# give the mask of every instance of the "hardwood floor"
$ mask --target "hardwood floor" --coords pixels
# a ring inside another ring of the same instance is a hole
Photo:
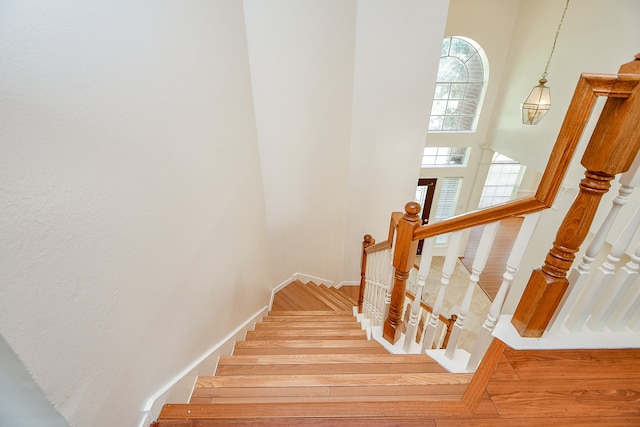
[[[502,282],[502,275],[504,274],[507,260],[523,221],[523,217],[515,217],[502,220],[498,229],[491,252],[488,259],[486,267],[482,273],[478,284],[492,301],[495,297]],[[468,244],[461,262],[470,272],[484,226],[471,228]]]

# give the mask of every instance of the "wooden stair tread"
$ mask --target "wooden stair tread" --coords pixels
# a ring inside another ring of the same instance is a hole
[[[447,372],[437,362],[425,355],[393,355],[387,354],[315,354],[293,355],[225,356],[220,358],[215,375],[254,375],[265,374],[276,375],[299,374],[342,373],[386,373]]]
[[[316,310],[294,311],[279,311],[273,310],[268,313],[268,317],[279,316],[348,316],[354,318],[352,311],[344,310],[346,311],[338,311]]]
[[[292,387],[339,386],[382,386],[405,385],[454,384],[468,384],[473,374],[427,373],[413,373],[411,374],[330,374],[308,375],[258,375],[236,376],[214,376],[198,377],[195,384],[195,389],[211,387]]]
[[[251,331],[247,332],[245,340],[270,339],[317,339],[366,339],[366,331],[359,329],[350,328],[352,329],[308,329],[286,330],[275,331],[260,329],[262,330]]]
[[[194,404],[219,403],[242,403],[246,404],[265,403],[290,403],[295,402],[302,403],[311,401],[309,397],[301,396],[297,394],[288,396],[270,396],[272,397],[258,396],[235,397],[221,398],[197,397],[191,399],[190,403]],[[314,396],[312,401],[318,403],[343,402],[387,402],[402,401],[407,399],[406,395],[395,394],[381,395],[361,395],[351,393],[347,395],[329,396]],[[411,398],[418,401],[431,401],[454,400],[460,398],[462,391],[458,394],[453,395],[433,394],[412,395]]]
[[[296,317],[283,315],[281,316],[272,316],[264,317],[262,320],[263,323],[276,322],[320,322],[328,321],[335,322],[352,322],[357,323],[356,317],[343,315],[333,316],[326,315],[326,316],[319,315],[297,316]]]
[[[314,355],[275,355],[253,356],[222,356],[219,361],[219,365],[225,364],[240,365],[255,365],[264,364],[268,365],[281,364],[317,364],[374,363],[397,364],[423,363],[427,362],[436,365],[438,363],[426,355],[420,354],[404,354],[394,355],[387,353],[376,355],[354,355],[350,354],[332,355],[324,355],[320,356]]]
[[[344,347],[303,347],[294,349],[290,347],[256,347],[254,348],[238,348],[234,349],[234,355],[282,355],[294,353],[304,355],[348,354],[389,354],[383,347],[358,347],[354,348]]]
[[[374,341],[364,340],[316,340],[312,339],[294,340],[280,339],[278,340],[244,341],[235,343],[235,348],[254,348],[275,347],[298,348],[308,348],[312,347],[329,348],[383,348],[380,344]]]
[[[241,387],[218,388],[210,387],[194,389],[191,403],[199,403],[193,398],[202,399],[213,399],[257,396],[264,397],[278,397],[295,396],[308,398],[334,396],[344,397],[355,396],[406,396],[411,399],[415,396],[446,395],[450,396],[462,394],[466,388],[466,384],[428,384],[425,385],[366,386],[352,386],[348,387],[336,386],[295,387],[291,386],[285,387]]]
[[[287,328],[288,329],[308,329],[312,328],[323,329],[362,329],[360,323],[356,322],[322,322],[320,323],[312,322],[279,321],[277,322],[271,322],[257,323],[254,328],[254,330]]]
[[[249,405],[243,403],[239,404],[165,404],[158,419],[246,419],[267,417],[276,418],[280,417],[287,418],[293,417],[310,418],[347,418],[351,419],[362,418],[385,417],[391,414],[403,414],[406,418],[413,417],[422,417],[468,415],[468,408],[459,400],[439,400],[427,402],[408,400],[410,401],[377,402],[374,406],[367,402],[325,402],[260,403]]]
[[[340,295],[337,295],[332,292],[330,288],[323,285],[317,285],[313,282],[309,282],[306,286],[307,291],[308,290],[319,299],[334,310],[349,310],[353,305]]]
[[[277,375],[310,374],[347,373],[357,373],[361,374],[372,373],[419,373],[432,372],[441,373],[446,372],[443,368],[436,364],[401,364],[369,363],[317,364],[288,364],[266,365],[219,365],[216,370],[216,376],[225,375]]]

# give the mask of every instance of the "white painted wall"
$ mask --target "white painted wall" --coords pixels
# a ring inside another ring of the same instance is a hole
[[[414,198],[433,93],[448,6],[448,1],[430,2],[419,1],[361,0],[358,4],[351,140],[350,150],[344,276],[344,280],[359,280],[359,271],[362,239],[365,234],[371,234],[379,241],[386,240],[391,212],[404,210],[404,205]]]
[[[431,212],[433,220],[442,180],[446,177],[462,177],[462,185],[454,215],[470,211],[477,208],[493,153],[488,147],[487,136],[493,116],[494,106],[500,90],[511,41],[521,2],[510,0],[491,0],[479,2],[471,0],[451,0],[447,18],[444,37],[458,36],[471,38],[481,46],[487,59],[485,72],[488,78],[477,128],[474,132],[454,133],[426,133],[426,146],[443,146],[472,147],[466,168],[421,168],[420,177],[437,179],[434,207]],[[446,254],[446,247],[439,247],[435,253],[442,256]],[[487,25],[488,22],[500,22],[502,25]],[[465,252],[462,247],[460,255]]]
[[[270,0],[245,0],[249,50],[266,205],[270,258],[276,281],[283,280],[295,271],[333,281],[340,278],[343,262],[347,190],[346,184],[349,153],[351,109],[353,85],[353,60],[356,7],[356,0]]]
[[[242,3],[237,1],[143,2],[118,1],[80,2],[3,1],[0,16],[0,228],[0,331],[53,403],[74,426],[137,426],[147,397],[268,303],[272,282],[266,258],[267,242],[265,211],[251,89]]]

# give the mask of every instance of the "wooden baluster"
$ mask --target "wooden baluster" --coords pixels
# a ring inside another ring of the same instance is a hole
[[[420,310],[421,309],[420,304],[425,283],[430,270],[433,253],[434,238],[427,238],[424,241],[420,265],[418,272],[417,288],[416,289],[414,302],[411,307],[411,312],[407,326],[403,348],[405,352],[409,353],[412,345],[416,339],[416,331]]]
[[[458,257],[458,253],[461,237],[461,231],[450,234],[449,245],[442,269],[442,276],[440,282],[440,287],[426,329],[422,347],[422,351],[431,350],[435,336],[436,329],[443,305],[447,287],[450,277],[454,270]]]
[[[358,299],[358,313],[363,313],[363,303],[366,284],[366,274],[367,256],[366,249],[376,243],[372,236],[367,234],[364,237],[362,244],[361,270],[361,274],[359,294]]]
[[[540,211],[526,216],[521,226],[506,264],[506,268],[501,285],[492,303],[488,314],[481,328],[475,345],[471,353],[467,366],[467,371],[474,371],[478,366],[488,348],[492,338],[491,334],[499,317],[510,288],[521,263],[522,258],[540,217]]]
[[[464,326],[465,319],[469,312],[474,291],[481,274],[484,269],[495,238],[496,233],[500,223],[494,222],[484,226],[480,241],[474,259],[467,289],[456,321],[452,329],[445,352],[445,356],[450,359],[453,359],[454,353]]]
[[[521,336],[530,337],[539,337],[543,334],[563,297],[568,285],[567,274],[573,262],[576,253],[587,235],[602,195],[608,191],[611,181],[616,175],[629,169],[640,147],[640,127],[636,125],[640,120],[640,92],[636,85],[627,99],[613,87],[608,93],[613,95],[608,98],[583,156],[582,163],[586,170],[585,177],[580,184],[580,191],[565,217],[561,225],[552,248],[547,255],[543,266],[533,271],[512,320],[514,326]],[[640,53],[633,62],[623,65],[618,74],[640,74]],[[585,81],[581,79],[576,90],[577,95],[585,96],[585,105],[592,105],[593,101],[580,87]],[[620,84],[626,83],[627,79],[620,75]],[[565,120],[569,120],[573,112],[569,111]]]
[[[418,214],[421,210],[420,204],[414,202],[410,202],[405,205],[405,214],[399,222],[397,227],[393,261],[393,266],[395,270],[393,287],[389,309],[383,328],[383,337],[388,341],[395,344],[401,336],[402,328],[402,311],[406,288],[406,282],[409,272],[414,264],[418,241],[413,239],[413,235],[414,229],[420,225],[421,221]]]

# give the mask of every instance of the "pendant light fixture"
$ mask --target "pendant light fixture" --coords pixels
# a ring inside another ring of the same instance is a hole
[[[551,104],[550,95],[550,88],[544,85],[547,83],[547,71],[556,46],[556,44],[565,15],[569,4],[570,0],[567,0],[562,16],[557,29],[551,51],[543,73],[538,85],[533,87],[529,95],[521,106],[522,120],[523,124],[534,125],[538,124],[542,118],[550,108]]]

